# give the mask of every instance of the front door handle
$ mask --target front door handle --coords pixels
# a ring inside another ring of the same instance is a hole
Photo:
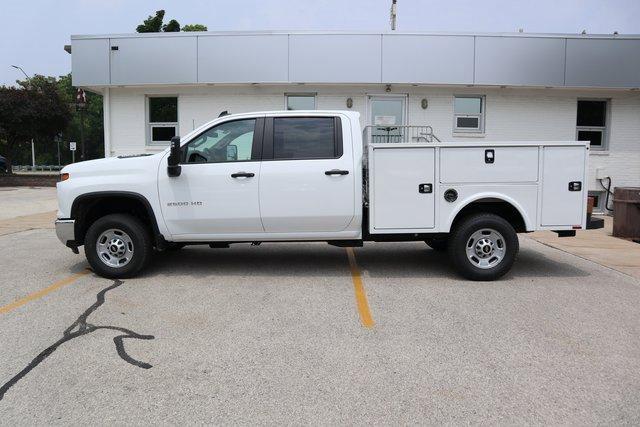
[[[331,170],[325,171],[325,175],[348,175],[350,171],[346,170],[333,169]]]
[[[238,178],[242,177],[249,178],[253,177],[256,175],[253,173],[241,172],[238,172],[231,174],[232,179],[233,178]]]

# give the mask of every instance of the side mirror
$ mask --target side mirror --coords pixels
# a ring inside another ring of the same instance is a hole
[[[226,150],[226,160],[229,161],[237,161],[238,151],[237,146],[235,145],[227,145]]]
[[[168,176],[173,177],[180,176],[181,172],[181,168],[180,163],[181,159],[180,136],[175,136],[171,139],[170,148],[170,153],[167,160],[168,164],[167,170]]]

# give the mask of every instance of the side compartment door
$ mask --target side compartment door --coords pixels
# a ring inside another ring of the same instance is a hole
[[[326,116],[266,117],[260,185],[260,206],[262,221],[266,232],[277,233],[338,232],[346,229],[354,217],[355,211],[355,193],[353,157],[350,134],[345,132],[347,143],[343,143],[343,124],[340,117]]]
[[[585,174],[585,157],[588,153],[583,145],[574,147],[543,147],[543,175],[541,226],[570,226],[583,224],[585,216],[585,209],[584,202],[586,189],[584,180]]]
[[[377,147],[373,149],[373,162],[369,165],[372,175],[371,190],[372,218],[372,231],[376,231],[407,229],[428,229],[434,227],[435,219],[434,181],[435,175],[435,148],[401,148],[388,144],[389,148]]]
[[[262,134],[264,118],[235,120],[217,124],[182,146],[183,156],[180,176],[168,177],[166,171],[166,156],[159,171],[158,187],[163,216],[167,227],[172,235],[198,240],[223,235],[250,233],[254,234],[263,232],[260,216],[258,192],[259,188]]]

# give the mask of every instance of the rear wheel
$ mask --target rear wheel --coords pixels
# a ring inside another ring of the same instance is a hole
[[[515,261],[519,247],[517,235],[513,227],[503,218],[493,214],[477,214],[466,218],[456,226],[452,233],[449,243],[449,255],[454,266],[461,275],[470,280],[494,280],[501,277],[509,271]]]
[[[89,228],[85,237],[85,255],[94,271],[101,276],[109,278],[125,278],[134,276],[147,264],[151,257],[152,245],[150,234],[144,224],[134,216],[123,214],[112,214],[103,217],[94,222]]]

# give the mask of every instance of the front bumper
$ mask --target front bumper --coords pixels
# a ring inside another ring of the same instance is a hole
[[[71,248],[74,252],[77,251],[77,246],[75,240],[75,220],[71,219],[59,219],[55,221],[55,226],[56,234],[59,240],[66,246]]]

